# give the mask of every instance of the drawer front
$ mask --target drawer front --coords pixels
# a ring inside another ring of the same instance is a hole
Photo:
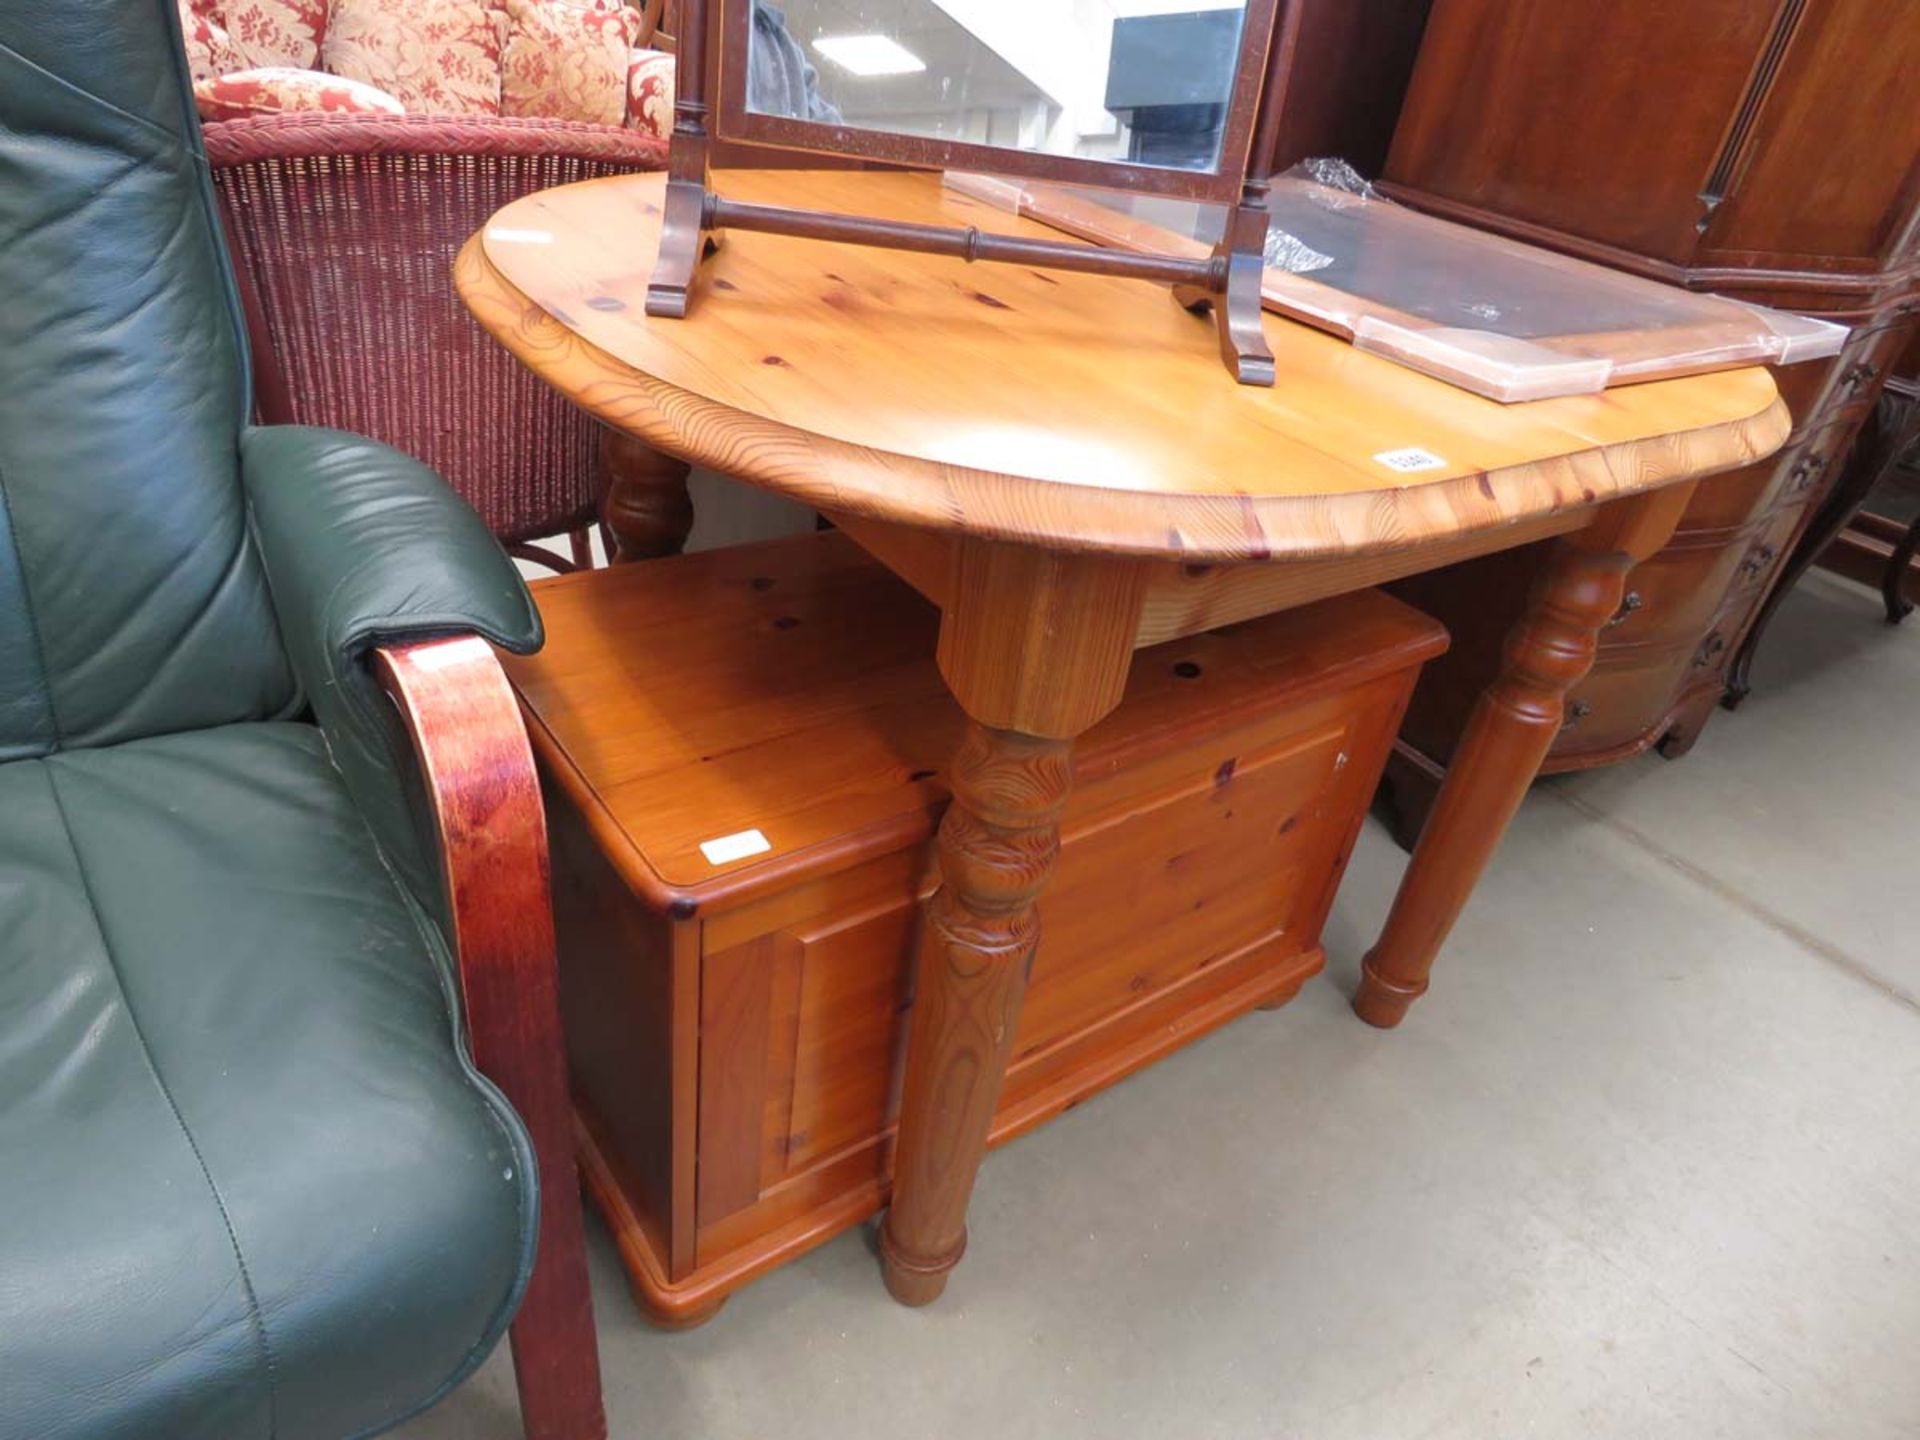
[[[1771,371],[1782,399],[1788,405],[1794,438],[1802,438],[1822,422],[1818,413],[1821,401],[1842,363],[1841,356],[1832,356],[1795,365],[1771,367]]]
[[[1681,530],[1729,529],[1747,522],[1773,504],[1787,503],[1816,494],[1843,463],[1855,431],[1915,333],[1915,317],[1902,312],[1899,317],[1858,331],[1837,358],[1774,369],[1774,377],[1794,419],[1793,435],[1786,450],[1768,460],[1702,480],[1683,518]]]
[[[1603,632],[1593,671],[1568,696],[1567,719],[1551,753],[1561,759],[1604,751],[1646,739],[1681,691],[1720,673],[1731,660],[1733,648],[1790,551],[1807,514],[1803,505],[1784,508],[1756,530],[1715,546],[1671,546],[1632,572],[1623,606],[1610,629]]]
[[[1629,577],[1622,603],[1600,635],[1602,654],[1632,647],[1684,645],[1716,611],[1750,548],[1745,534],[1696,537],[1683,536],[1635,568]]]
[[[1820,426],[1770,459],[1702,481],[1681,520],[1681,534],[1730,530],[1747,524],[1775,505],[1800,504],[1817,493],[1837,474],[1856,430],[1857,416],[1839,422]]]
[[[1806,513],[1805,503],[1783,504],[1766,519],[1739,532],[1679,533],[1674,541],[1631,572],[1621,606],[1600,634],[1602,654],[1640,646],[1681,646],[1695,638],[1730,595],[1764,586],[1784,561]]]
[[[1688,688],[1725,670],[1732,660],[1734,648],[1739,643],[1793,549],[1808,518],[1807,508],[1801,506],[1785,508],[1750,540],[1722,604],[1697,645],[1681,684]]]
[[[1819,424],[1826,424],[1844,420],[1856,421],[1865,412],[1892,371],[1913,332],[1914,319],[1904,313],[1898,318],[1857,331],[1844,348],[1820,401]]]
[[[1741,548],[1741,558],[1733,569],[1727,596],[1729,605],[1740,596],[1764,594],[1787,559],[1807,517],[1807,506],[1803,504],[1782,505]]]
[[[1690,674],[1696,650],[1683,646],[1638,647],[1600,655],[1591,673],[1574,688],[1567,700],[1565,721],[1550,753],[1563,760],[1651,740],[1651,732],[1667,713],[1673,699]]]
[[[1777,454],[1765,460],[1721,474],[1708,477],[1700,482],[1680,522],[1683,531],[1726,531],[1742,525],[1766,508],[1783,485],[1791,462],[1783,455]]]

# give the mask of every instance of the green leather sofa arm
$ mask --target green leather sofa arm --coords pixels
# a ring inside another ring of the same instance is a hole
[[[543,642],[540,618],[516,569],[474,511],[431,470],[401,452],[359,436],[309,426],[249,428],[241,437],[241,470],[252,523],[289,660],[346,783],[387,857],[420,905],[447,925],[447,904],[435,861],[436,840],[414,797],[412,747],[368,666],[375,647],[474,634],[516,653],[531,653]]]

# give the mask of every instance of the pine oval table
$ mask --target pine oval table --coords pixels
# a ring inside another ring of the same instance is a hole
[[[926,905],[891,1196],[879,1243],[888,1289],[909,1305],[935,1299],[965,1246],[965,1214],[1011,1044],[1070,777],[1072,740],[1117,705],[1134,649],[1548,536],[1562,537],[1461,746],[1364,974],[1354,1008],[1370,1024],[1393,1026],[1425,987],[1434,957],[1539,767],[1633,565],[1665,543],[1698,477],[1760,459],[1783,443],[1790,421],[1766,372],[1756,369],[1626,387],[1596,395],[1503,407],[1269,316],[1279,382],[1272,390],[1239,386],[1221,369],[1213,330],[1148,283],[736,232],[702,268],[688,319],[648,319],[643,306],[659,238],[665,176],[606,179],[540,193],[505,207],[461,252],[456,285],[474,315],[531,369],[602,421],[667,452],[811,504],[942,608],[937,663],[974,725],[951,770],[953,797],[937,840],[942,885]],[[742,199],[1041,235],[1052,233],[906,173],[768,171],[722,175],[720,189]]]

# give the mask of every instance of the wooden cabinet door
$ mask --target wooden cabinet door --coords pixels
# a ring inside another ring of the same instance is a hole
[[[1724,200],[1714,209],[1698,257],[1700,264],[1871,272],[1898,254],[1909,240],[1920,198],[1920,0],[1787,0],[1776,67],[1726,140]]]
[[[1505,217],[1680,264],[1689,262],[1698,243],[1702,192],[1776,29],[1780,8],[1796,0],[1436,0],[1389,159],[1386,178],[1413,190]],[[1913,0],[1860,0],[1860,4],[1907,8]]]

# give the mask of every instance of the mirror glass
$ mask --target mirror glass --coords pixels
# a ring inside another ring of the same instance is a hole
[[[752,5],[746,105],[750,111],[1022,151],[1206,172],[1216,171],[1240,46],[1245,0],[741,0]]]

